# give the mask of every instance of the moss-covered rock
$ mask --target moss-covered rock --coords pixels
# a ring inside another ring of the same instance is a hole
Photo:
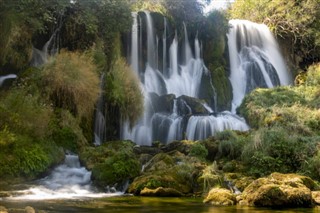
[[[103,188],[109,185],[114,185],[117,183],[122,183],[135,177],[139,175],[141,169],[141,165],[138,158],[133,151],[134,144],[130,141],[113,141],[105,143],[98,147],[89,147],[84,149],[80,154],[80,159],[83,164],[90,170],[92,170],[92,179],[95,184],[100,187]]]
[[[250,184],[254,181],[254,178],[250,176],[246,176],[242,174],[238,173],[224,173],[224,177],[226,181],[230,181],[233,186],[241,192]]]
[[[308,207],[312,206],[313,202],[312,197],[311,190],[318,188],[317,184],[308,177],[294,174],[290,174],[272,173],[271,175],[265,178],[260,178],[254,181],[243,191],[242,199],[239,204],[246,204],[254,206],[278,206],[285,207],[283,206],[292,207]]]
[[[141,196],[161,197],[181,197],[182,195],[182,193],[177,190],[172,188],[167,188],[159,187],[155,189],[152,189],[144,188],[140,193]]]
[[[235,205],[236,203],[236,198],[235,196],[230,190],[222,188],[214,188],[210,190],[210,191],[206,198],[205,198],[203,202],[205,203],[209,203],[213,205],[224,206]]]
[[[200,173],[203,167],[201,163],[197,158],[185,156],[185,155],[177,151],[172,151],[169,153],[160,153],[154,156],[145,166],[144,171],[141,176],[135,178],[131,185],[129,187],[128,192],[134,194],[139,195],[145,187],[149,189],[154,190],[160,187],[173,189],[179,192],[179,194],[187,195],[193,193],[197,185],[196,180]]]
[[[184,95],[183,95],[177,98],[178,103],[177,101],[179,111],[178,113],[182,115],[195,114],[207,114],[209,113],[205,107],[203,105],[204,102],[196,98]],[[188,111],[191,110],[191,112]]]

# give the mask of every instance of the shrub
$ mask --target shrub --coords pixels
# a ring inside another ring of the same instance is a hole
[[[112,67],[111,71],[107,77],[106,92],[107,90],[107,98],[113,105],[118,107],[120,111],[122,121],[123,120],[129,120],[131,125],[135,123],[140,116],[143,111],[143,98],[140,87],[137,77],[126,63],[123,58],[118,58],[114,63]]]
[[[74,114],[80,117],[88,117],[92,115],[96,101],[99,95],[99,78],[94,64],[91,58],[84,54],[73,52],[63,51],[55,57],[48,63],[45,66],[43,70],[43,81],[52,101],[56,107],[60,107],[69,110]]]
[[[262,128],[255,132],[253,134],[250,141],[245,145],[242,154],[242,159],[249,169],[249,173],[260,176],[266,175],[272,172],[280,172],[285,173],[296,172],[301,169],[305,161],[309,159],[309,157],[314,155],[316,151],[316,141],[314,137],[305,137],[298,135],[292,134],[292,132],[280,127],[274,127],[272,128]]]
[[[195,157],[196,157],[201,160],[205,160],[208,154],[208,151],[204,145],[198,142],[195,142],[191,147],[189,155]]]
[[[26,88],[14,88],[4,94],[0,98],[0,118],[1,122],[0,125],[0,129],[5,129],[5,128],[11,132],[22,134],[27,134],[32,136],[36,138],[43,138],[47,136],[47,131],[49,122],[52,115],[52,111],[50,107],[44,102],[40,100],[40,95],[37,93],[32,94],[27,92]]]
[[[216,158],[217,159],[225,158],[226,159],[233,160],[239,158],[241,155],[242,150],[245,139],[245,136],[238,135],[235,131],[230,130],[226,130],[216,134],[214,137],[219,141],[218,150],[218,152]]]
[[[311,86],[319,86],[320,84],[320,63],[312,65],[308,68],[307,72],[306,85]]]

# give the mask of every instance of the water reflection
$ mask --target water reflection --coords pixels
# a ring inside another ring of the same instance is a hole
[[[64,200],[48,200],[39,202],[33,201],[19,201],[0,200],[0,206],[4,206],[8,209],[23,209],[27,206],[32,206],[38,211],[42,210],[43,211],[53,213],[75,212],[88,213],[100,213],[104,212],[121,213],[144,213],[148,212],[157,213],[171,212],[178,213],[217,213],[215,212],[224,213],[250,213],[254,212],[263,213],[275,213],[279,212],[294,213],[310,213],[319,212],[320,208],[283,209],[279,209],[257,208],[241,206],[219,207],[203,204],[201,198],[152,198],[128,196],[123,196],[119,197],[94,199]]]

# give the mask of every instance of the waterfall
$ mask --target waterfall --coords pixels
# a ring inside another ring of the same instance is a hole
[[[144,96],[144,107],[145,111],[137,123],[131,129],[128,122],[123,122],[121,130],[121,138],[131,140],[140,145],[151,145],[153,141],[160,141],[164,143],[169,143],[174,140],[189,139],[195,140],[199,139],[203,139],[225,129],[246,130],[249,128],[242,118],[226,112],[220,113],[214,111],[216,103],[212,106],[199,99],[200,95],[200,88],[203,78],[210,78],[210,74],[205,66],[201,56],[200,42],[197,37],[194,39],[195,49],[193,54],[190,46],[186,24],[183,25],[183,41],[179,47],[178,35],[177,31],[167,50],[167,23],[164,18],[163,42],[158,42],[159,36],[155,34],[152,17],[149,12],[145,12],[146,16],[147,52],[147,58],[144,71],[139,68],[140,86]],[[134,19],[131,35],[131,50],[134,50],[138,45],[138,41],[144,42],[141,37],[144,28],[140,26],[140,33],[137,34]],[[158,50],[163,50],[163,66],[162,73],[158,68]],[[211,84],[212,87],[206,88],[208,94],[215,94],[215,90]],[[131,55],[131,65],[134,67],[136,63],[133,59],[138,60],[136,56]],[[139,51],[131,52],[131,54],[139,55]],[[167,68],[167,54],[169,61]],[[136,15],[132,17],[136,20]],[[162,48],[158,46],[162,44]]]
[[[5,80],[9,79],[13,79],[17,78],[17,75],[13,74],[7,74],[9,75],[1,76],[0,77],[0,87],[1,87]]]
[[[14,196],[7,199],[15,200],[36,200],[59,199],[68,199],[91,198],[95,198],[111,196],[120,195],[124,192],[108,193],[97,193],[94,189],[91,183],[91,172],[84,167],[80,167],[79,156],[69,154],[65,156],[65,160],[63,164],[57,167],[52,171],[50,175],[36,182],[36,186],[32,186],[26,190],[18,191],[14,193],[21,196]]]
[[[162,65],[163,69],[163,73],[166,73],[167,65],[167,43],[166,45],[167,39],[167,20],[168,19],[164,18],[164,26],[163,41],[163,55],[162,53],[163,61]]]
[[[32,49],[32,57],[30,62],[31,66],[38,67],[46,63],[48,59],[49,56],[52,55],[56,54],[59,50],[60,45],[59,44],[59,37],[60,37],[59,33],[63,23],[62,18],[63,15],[60,15],[57,28],[55,30],[52,34],[49,39],[44,45],[41,50],[34,47]]]
[[[138,27],[138,14],[136,13],[132,13],[133,18],[132,33],[131,44],[132,42],[131,55],[131,65],[134,71],[138,74],[139,68],[139,59],[138,42],[138,34],[139,36]]]
[[[228,34],[227,33],[230,59],[230,67],[231,73],[229,78],[231,82],[233,90],[232,112],[235,112],[237,107],[240,105],[245,95],[254,89],[258,87],[270,88],[281,85],[289,85],[292,81],[279,50],[278,45],[272,34],[266,25],[254,23],[246,20],[230,20],[229,23],[231,27]]]
[[[96,146],[101,145],[101,143],[105,141],[106,137],[106,126],[104,112],[104,97],[103,93],[104,87],[104,73],[103,73],[100,78],[100,92],[98,101],[96,107],[95,111],[94,130],[94,143]]]

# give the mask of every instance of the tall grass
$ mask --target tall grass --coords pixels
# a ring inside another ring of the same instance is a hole
[[[80,117],[88,117],[92,115],[96,101],[99,95],[99,78],[94,64],[91,58],[82,53],[61,51],[61,53],[56,56],[47,64],[45,66],[43,70],[43,81],[47,89],[51,99],[55,106],[70,110],[74,114]]]

